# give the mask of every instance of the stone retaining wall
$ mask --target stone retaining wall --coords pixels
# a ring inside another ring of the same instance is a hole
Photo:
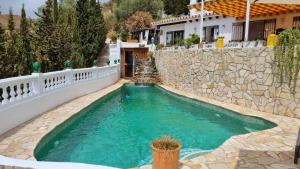
[[[165,51],[161,50],[154,53],[157,68],[163,84],[173,87],[186,92],[226,102],[248,107],[255,110],[292,117],[300,118],[300,74],[295,95],[291,94],[290,90],[287,84],[280,85],[276,77],[273,64],[274,54],[274,49],[265,47],[263,48],[223,49],[210,49],[188,50]]]

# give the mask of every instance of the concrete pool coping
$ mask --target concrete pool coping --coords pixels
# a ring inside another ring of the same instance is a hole
[[[232,110],[245,115],[255,116],[260,117],[273,122],[278,125],[277,127],[267,130],[232,137],[225,142],[213,152],[188,160],[182,162],[182,168],[203,169],[207,168],[211,169],[244,168],[300,168],[300,165],[297,166],[293,164],[293,158],[294,148],[296,141],[297,133],[300,126],[300,119],[285,117],[262,112],[256,111],[233,104],[225,103],[183,92],[173,88],[163,85],[158,85],[171,92],[197,100],[205,102]],[[89,105],[93,102],[119,88],[130,81],[122,79],[117,83],[99,91],[83,96],[61,105],[15,128],[0,136],[0,154],[9,157],[26,160],[35,160],[34,155],[34,150],[41,139],[56,127]],[[142,168],[151,168],[151,166],[143,166]]]

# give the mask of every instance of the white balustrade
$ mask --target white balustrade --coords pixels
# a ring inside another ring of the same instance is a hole
[[[5,105],[13,103],[19,100],[33,96],[36,94],[33,89],[33,82],[35,79],[35,77],[33,76],[20,76],[22,77],[17,77],[4,79],[0,80],[0,106],[3,105]]]
[[[79,83],[85,81],[95,80],[97,77],[97,67],[92,67],[94,68],[89,68],[73,70],[72,75],[73,73],[73,83]]]
[[[53,90],[67,86],[67,82],[66,80],[68,73],[68,71],[64,70],[65,71],[61,71],[46,73],[42,74],[41,79],[41,85],[40,83],[41,91],[44,92],[45,92]]]
[[[101,67],[97,67],[80,69],[69,69],[61,71],[45,73],[33,73],[32,75],[3,79],[0,80],[0,109],[5,105],[9,105],[16,102],[45,93],[72,85],[94,80],[98,80],[120,72],[120,68],[119,64],[117,65]]]

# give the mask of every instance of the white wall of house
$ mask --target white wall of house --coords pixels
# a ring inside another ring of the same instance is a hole
[[[183,22],[182,24],[178,24],[174,25],[164,26],[160,27],[160,29],[162,32],[161,36],[160,37],[160,44],[166,45],[166,42],[167,32],[178,31],[185,30],[185,25]]]
[[[165,26],[161,26],[160,29],[163,32],[161,36],[160,37],[160,43],[164,45],[166,45],[166,36],[167,32],[184,30],[184,37],[185,39],[189,37],[191,33],[192,34],[198,34],[196,35],[200,36],[200,20],[196,21],[195,19],[191,21],[193,22],[188,22],[180,24]],[[229,42],[231,40],[232,34],[232,24],[236,22],[235,19],[236,18],[229,17],[223,18],[221,15],[219,18],[213,17],[210,19],[206,18],[206,21],[205,19],[203,27],[212,26],[219,26],[219,36],[224,36],[225,40],[225,42]]]
[[[200,15],[201,13],[202,12],[197,10],[197,9],[194,8],[190,10],[190,15],[192,16],[196,15]]]
[[[109,45],[110,51],[109,58],[111,66],[112,65],[116,64],[115,63],[115,60],[117,60],[121,59],[121,46],[120,42],[119,42],[115,44],[111,44]]]

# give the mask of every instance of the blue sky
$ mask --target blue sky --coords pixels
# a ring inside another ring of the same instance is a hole
[[[9,10],[9,8],[12,8],[14,13],[15,14],[20,15],[20,11],[23,3],[24,3],[26,12],[28,17],[34,18],[35,16],[34,12],[32,11],[37,11],[37,8],[44,4],[45,0],[0,0],[0,10],[2,13],[3,14],[7,14]],[[101,2],[105,2],[109,0],[101,0]]]

